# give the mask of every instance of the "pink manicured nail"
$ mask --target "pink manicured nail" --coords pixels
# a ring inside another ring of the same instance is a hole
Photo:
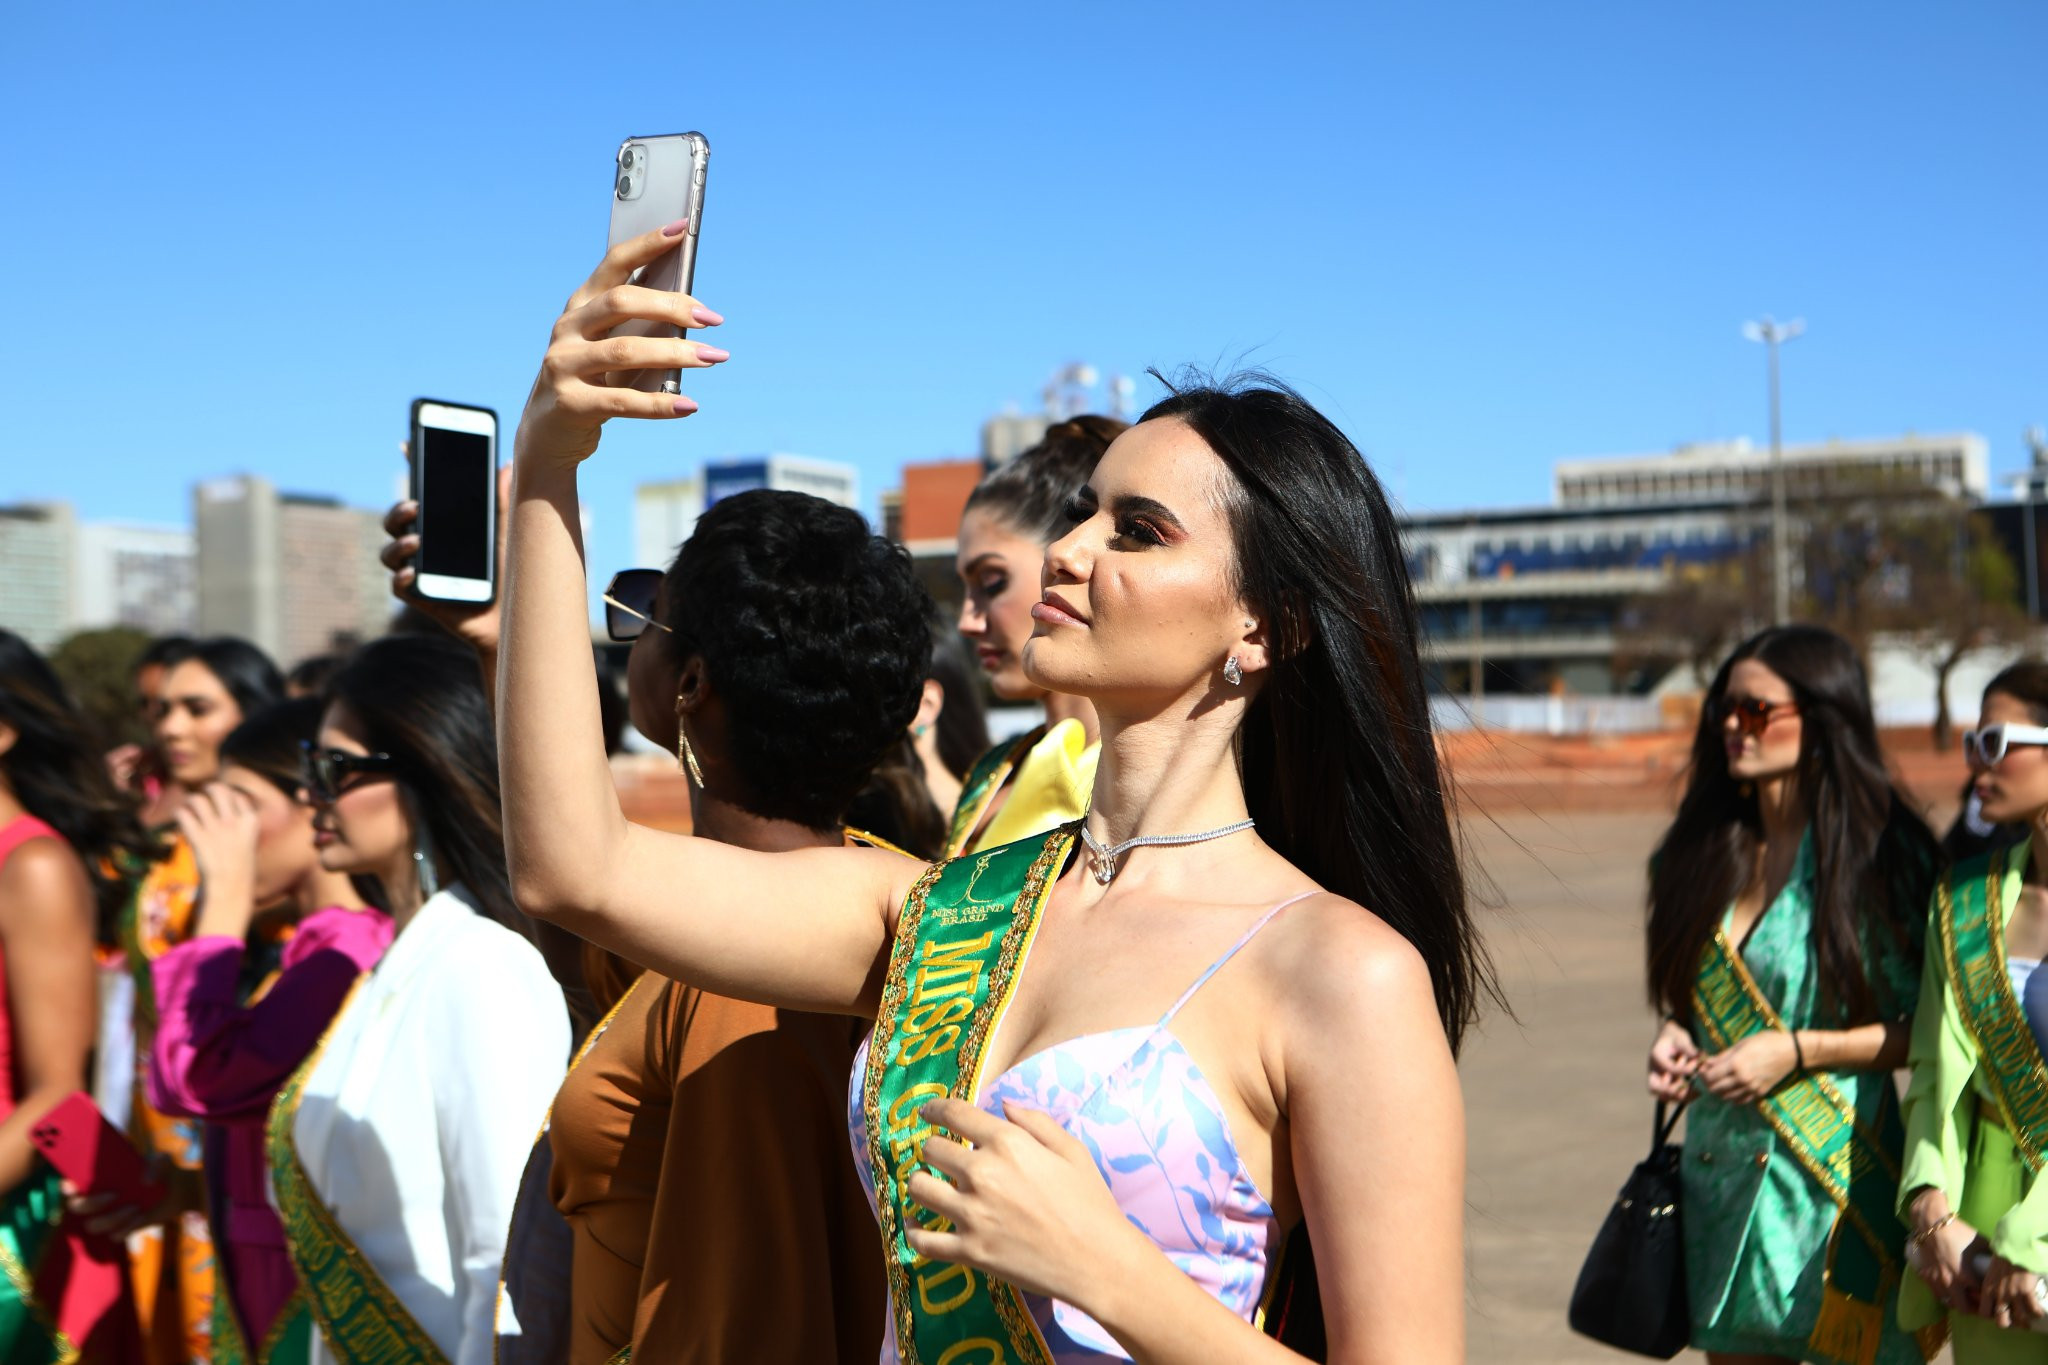
[[[692,312],[693,321],[700,326],[705,326],[722,324],[724,320],[723,315],[700,305],[694,305]]]
[[[683,234],[688,228],[689,220],[685,218],[677,220],[666,225],[662,229],[662,235],[669,237],[675,237]]]
[[[686,396],[676,397],[673,403],[673,410],[676,415],[685,416],[692,414],[698,410],[699,406],[696,401]]]
[[[730,358],[730,352],[718,347],[700,344],[696,348],[699,359],[709,363],[716,363],[725,361]]]

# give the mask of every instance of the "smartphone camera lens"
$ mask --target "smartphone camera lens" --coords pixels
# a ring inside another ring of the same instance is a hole
[[[629,197],[631,187],[630,175],[621,175],[618,179],[616,187],[617,195],[621,198]]]

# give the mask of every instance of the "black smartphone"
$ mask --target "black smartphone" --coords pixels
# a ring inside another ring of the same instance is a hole
[[[415,592],[428,599],[486,605],[495,599],[496,557],[497,415],[489,408],[416,398],[411,405],[410,439],[411,493],[419,509],[414,529],[421,543],[415,561]]]

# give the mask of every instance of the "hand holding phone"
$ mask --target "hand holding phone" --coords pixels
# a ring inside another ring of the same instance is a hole
[[[497,575],[497,417],[492,409],[418,398],[412,402],[410,452],[412,470],[413,532],[418,538],[413,589],[421,598],[450,603],[487,604],[494,601]]]
[[[30,1136],[35,1148],[73,1189],[83,1195],[110,1196],[105,1206],[123,1205],[151,1211],[165,1200],[165,1187],[151,1177],[142,1157],[128,1140],[105,1119],[90,1096],[82,1091],[68,1095],[32,1126]]]
[[[636,271],[632,282],[647,288],[686,294],[692,291],[702,213],[709,146],[702,133],[689,133],[627,139],[618,149],[608,246],[613,246],[679,221],[686,224],[676,247]],[[622,372],[613,382],[647,392],[681,394],[679,369]],[[630,320],[613,329],[609,335],[680,338],[686,329],[671,324]]]

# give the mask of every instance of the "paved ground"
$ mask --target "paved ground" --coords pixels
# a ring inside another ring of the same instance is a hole
[[[1492,878],[1498,907],[1482,914],[1502,981],[1518,1018],[1491,1015],[1467,1046],[1461,1066],[1468,1109],[1470,1282],[1468,1297],[1468,1358],[1477,1365],[1544,1365],[1629,1358],[1571,1334],[1565,1322],[1566,1304],[1581,1261],[1622,1179],[1647,1148],[1651,1106],[1639,1079],[1654,1017],[1643,1000],[1641,967],[1643,871],[1649,850],[1668,817],[1661,810],[1645,814],[1549,813],[1470,819],[1471,862]]]
[[[1623,1177],[1647,1150],[1652,1107],[1640,1079],[1654,1018],[1643,997],[1641,954],[1645,864],[1669,814],[1654,807],[1634,813],[1520,812],[1498,818],[1473,817],[1468,826],[1472,863],[1492,875],[1499,907],[1483,913],[1495,960],[1518,1019],[1492,1015],[1466,1049],[1461,1065],[1468,1112],[1468,1358],[1476,1365],[1551,1365],[1638,1360],[1572,1334],[1565,1323],[1566,1305],[1582,1259]]]

